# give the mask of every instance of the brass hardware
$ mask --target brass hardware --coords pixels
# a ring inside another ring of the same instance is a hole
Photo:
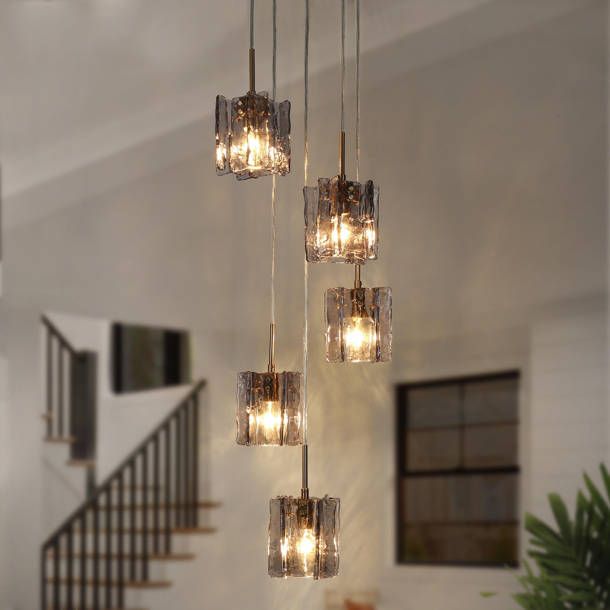
[[[355,267],[355,278],[354,285],[355,289],[362,288],[361,273],[361,268],[360,264],[356,264]]]
[[[345,168],[345,132],[341,130],[340,141],[340,176],[343,181],[346,177]]]
[[[255,92],[255,49],[250,47],[249,52],[249,91],[253,93]]]
[[[270,326],[269,339],[269,350],[268,373],[275,373],[275,324],[271,322]]]
[[[308,445],[303,443],[302,450],[302,476],[301,499],[309,499],[308,476]]]

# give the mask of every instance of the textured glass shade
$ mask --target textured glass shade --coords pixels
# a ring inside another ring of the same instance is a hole
[[[286,175],[290,170],[290,101],[276,102],[269,98],[267,92],[255,93],[249,91],[246,95],[229,100],[219,95],[216,99],[216,171],[219,176],[233,172],[239,180],[274,174]]]
[[[270,446],[303,444],[303,405],[301,395],[302,373],[292,372],[270,373],[242,372],[238,374],[238,401],[236,423],[237,427],[236,440],[239,445],[253,445]]]
[[[363,288],[333,288],[326,291],[325,305],[326,313],[326,361],[331,362],[385,362],[391,360],[392,324],[392,300],[390,288]]]
[[[378,254],[379,189],[370,180],[363,184],[346,180],[339,176],[331,178],[319,178],[317,187],[304,187],[305,211],[305,232],[306,254],[307,262],[342,262],[363,264],[368,260],[376,259]]]
[[[338,546],[340,503],[339,499],[330,497],[305,499],[281,496],[270,500],[270,512],[268,554],[268,574],[273,577],[308,577],[316,579],[335,577],[338,573],[339,565],[339,550]]]

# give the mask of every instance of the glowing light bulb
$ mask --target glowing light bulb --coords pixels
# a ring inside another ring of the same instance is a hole
[[[346,319],[344,326],[343,333],[345,348],[345,359],[352,362],[370,361],[375,352],[377,338],[374,321],[371,317],[353,316]]]
[[[296,544],[296,550],[299,555],[303,565],[303,570],[306,575],[313,566],[313,562],[315,561],[316,539],[311,529],[305,529]]]
[[[335,256],[342,256],[348,246],[352,236],[351,224],[346,214],[336,215],[331,220],[332,225],[331,234],[331,243]]]
[[[279,444],[280,440],[280,432],[283,424],[287,425],[287,415],[282,416],[282,411],[280,401],[266,401],[254,411],[249,414],[249,421],[250,429],[256,431],[256,435],[258,440],[258,444]]]

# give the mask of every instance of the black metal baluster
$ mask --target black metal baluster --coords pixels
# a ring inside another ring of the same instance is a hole
[[[99,572],[100,568],[99,563],[100,558],[99,535],[99,500],[97,497],[93,502],[93,582],[93,606],[94,610],[100,610],[100,578]]]
[[[178,474],[179,470],[179,413],[178,411],[172,421],[172,425],[171,429],[172,433],[171,443],[172,449],[171,457],[172,471],[172,528],[178,527],[179,523],[180,490],[179,483],[179,478]]]
[[[64,384],[63,361],[63,347],[60,342],[58,345],[58,380],[58,437],[64,437]]]
[[[117,572],[117,604],[119,608],[124,608],[124,544],[123,535],[124,523],[123,514],[125,509],[124,500],[123,477],[123,471],[121,470],[118,475],[118,496],[117,500],[118,504],[117,527],[119,532],[117,540],[117,553],[118,557]]]
[[[178,412],[176,423],[176,487],[177,491],[176,506],[176,527],[182,527],[184,524],[182,520],[182,508],[184,501],[183,481],[184,467],[182,463],[182,459],[184,447],[184,440],[182,434],[183,428],[182,421],[183,407]]]
[[[113,533],[112,529],[113,523],[112,489],[109,485],[104,495],[105,500],[104,504],[106,509],[106,517],[105,521],[106,527],[106,538],[104,547],[105,555],[105,569],[104,571],[106,584],[105,591],[105,608],[109,609],[113,607],[112,604],[112,541]]]
[[[72,523],[68,527],[66,535],[66,586],[67,610],[74,610],[73,595],[73,583],[74,579],[73,572],[74,565],[73,558],[74,551],[73,546],[73,538]]]
[[[87,511],[84,510],[80,519],[80,567],[79,571],[80,585],[80,597],[79,606],[81,610],[87,608],[87,586],[86,582],[87,576],[87,563],[88,559],[87,554]]]
[[[142,549],[142,581],[148,581],[148,543],[149,539],[148,512],[148,492],[149,488],[148,465],[148,444],[142,449],[142,492],[141,496],[142,500]]]
[[[135,458],[132,458],[130,465],[130,513],[129,526],[130,524],[129,535],[130,568],[129,572],[131,581],[137,581],[136,566],[136,491],[136,465]]]
[[[46,545],[42,547],[41,556],[40,570],[41,578],[41,595],[40,600],[41,606],[41,610],[47,610],[47,559],[48,551]]]
[[[181,497],[180,508],[180,520],[183,528],[188,526],[187,519],[188,504],[187,491],[188,486],[187,481],[187,466],[186,462],[187,448],[186,421],[188,402],[188,400],[180,412],[180,422],[181,428],[180,432],[181,440],[179,447],[180,451],[180,460],[181,466],[180,470],[181,480],[181,489],[180,493]]]
[[[192,493],[192,500],[194,504],[194,513],[193,526],[198,528],[199,522],[199,398],[197,392],[194,396],[193,411],[193,420],[192,424],[193,436],[193,478],[192,482],[193,486]]]
[[[171,552],[171,467],[171,420],[169,420],[164,427],[165,447],[165,475],[164,479],[165,491],[165,515],[164,542],[165,552],[168,556]]]
[[[47,392],[47,410],[46,414],[47,422],[47,437],[53,437],[53,427],[55,414],[53,408],[54,404],[53,397],[53,370],[52,366],[53,346],[53,338],[49,329],[45,325],[46,339],[46,352]]]
[[[187,402],[184,409],[184,431],[183,435],[184,441],[184,456],[183,460],[184,468],[184,496],[185,500],[184,509],[183,520],[186,527],[192,527],[192,508],[193,510],[191,495],[192,485],[191,481],[192,475],[191,452],[191,435],[190,416],[192,401],[191,397]]]
[[[159,434],[157,433],[153,440],[153,496],[154,500],[153,525],[154,534],[153,543],[153,551],[155,555],[160,554],[160,546],[159,541],[160,527],[159,523],[160,517],[160,493],[159,486],[160,482],[159,471]]]
[[[61,606],[61,599],[60,588],[61,584],[60,563],[60,555],[61,547],[60,542],[61,538],[58,536],[54,544],[53,563],[53,604],[54,610],[59,610]]]

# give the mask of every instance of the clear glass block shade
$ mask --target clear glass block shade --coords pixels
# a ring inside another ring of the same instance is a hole
[[[297,372],[266,373],[242,372],[238,374],[237,400],[238,399],[236,422],[236,442],[241,445],[275,446],[280,445],[298,445],[303,443],[303,405],[301,389],[302,385],[302,374]]]
[[[346,180],[339,176],[331,178],[319,178],[317,187],[304,187],[305,211],[305,232],[306,254],[308,262],[341,262],[362,264],[369,260],[377,259],[378,252],[379,190],[370,179],[363,184]]]
[[[240,180],[274,174],[287,175],[290,170],[290,101],[276,102],[270,98],[266,92],[256,93],[250,92],[245,95],[228,100],[219,94],[216,99],[216,171],[218,175],[233,173]]]
[[[270,512],[268,554],[268,574],[273,577],[307,577],[317,579],[336,577],[339,569],[339,549],[338,545],[340,518],[340,500],[326,496],[322,498],[296,498],[288,496],[281,496],[270,500]]]
[[[342,362],[385,362],[391,360],[392,326],[392,301],[391,288],[339,288],[327,289],[325,297],[326,323],[326,360],[333,363]]]

